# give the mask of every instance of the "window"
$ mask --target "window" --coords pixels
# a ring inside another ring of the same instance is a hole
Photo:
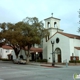
[[[10,52],[8,51],[10,50],[6,50],[6,53]]]
[[[50,22],[48,22],[48,28],[50,28]]]
[[[57,22],[54,22],[54,27],[58,28],[57,27]]]
[[[61,52],[60,48],[56,48],[55,51],[56,54],[61,54]]]
[[[56,38],[56,43],[59,43],[59,38]]]

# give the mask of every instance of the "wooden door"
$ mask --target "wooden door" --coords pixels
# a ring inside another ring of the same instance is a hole
[[[61,54],[58,54],[58,62],[61,62]]]

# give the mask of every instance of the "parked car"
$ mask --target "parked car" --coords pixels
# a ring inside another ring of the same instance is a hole
[[[18,64],[19,62],[18,63],[19,59],[15,59],[14,61],[13,59],[13,63]]]
[[[21,64],[26,64],[26,60],[19,60],[18,63]]]
[[[19,59],[15,59],[13,62],[13,63],[18,64],[26,64],[26,60]]]

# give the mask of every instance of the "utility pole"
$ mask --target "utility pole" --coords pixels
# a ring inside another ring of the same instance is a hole
[[[54,46],[54,41],[51,41],[52,47],[52,66],[56,65],[55,64],[55,57]]]

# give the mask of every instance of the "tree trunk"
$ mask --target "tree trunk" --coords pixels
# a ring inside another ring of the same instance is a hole
[[[16,49],[18,48],[14,46],[13,48],[15,52],[16,58],[18,58],[18,55],[21,49],[20,50]]]
[[[30,55],[29,51],[29,49],[27,53],[26,54],[27,59],[26,57],[26,62],[28,65],[29,61],[29,56],[30,58],[29,53]]]
[[[30,51],[31,45],[28,45],[28,53],[25,55],[27,56],[26,61],[27,65],[30,61]]]
[[[29,56],[27,56],[26,63],[29,64]]]

